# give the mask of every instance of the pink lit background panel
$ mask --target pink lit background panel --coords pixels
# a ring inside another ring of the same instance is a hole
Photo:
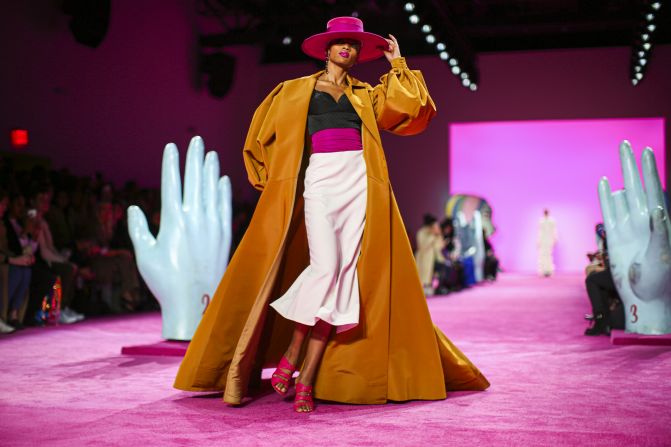
[[[469,123],[450,124],[450,190],[451,194],[468,193],[484,197],[492,204],[494,225],[498,228],[492,240],[503,267],[506,271],[527,272],[536,271],[537,260],[536,249],[537,226],[544,208],[548,208],[557,223],[559,241],[555,249],[555,262],[558,272],[582,271],[587,263],[586,252],[595,250],[594,225],[602,220],[597,193],[597,184],[602,175],[608,177],[614,190],[623,187],[619,155],[619,143],[626,138],[631,142],[640,168],[640,157],[644,146],[650,146],[654,149],[663,186],[665,182],[664,118],[641,118],[637,119],[572,120]]]

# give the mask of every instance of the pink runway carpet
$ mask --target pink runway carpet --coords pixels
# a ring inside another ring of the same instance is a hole
[[[66,327],[26,330],[0,339],[0,446],[252,446],[256,445],[457,446],[671,446],[671,348],[667,346],[614,346],[606,336],[591,338],[582,336],[588,304],[580,276],[561,276],[548,279],[508,275],[496,282],[444,297],[429,298],[429,305],[435,322],[477,364],[493,385],[487,392],[453,393],[445,401],[359,406],[321,403],[312,415],[294,415],[290,403],[269,392],[239,408],[227,407],[216,393],[199,397],[170,388],[179,362],[179,357],[121,356],[121,346],[159,342],[160,320],[158,313],[92,320]]]

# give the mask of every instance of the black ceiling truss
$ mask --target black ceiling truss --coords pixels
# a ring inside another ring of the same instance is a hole
[[[640,64],[643,43],[641,30],[649,25],[644,18],[656,0],[412,0],[420,20],[419,26],[410,23],[405,8],[406,0],[197,0],[197,11],[202,16],[216,19],[220,25],[220,32],[201,36],[200,43],[205,48],[222,48],[229,45],[246,44],[260,45],[263,50],[261,63],[281,63],[307,60],[299,48],[304,37],[324,31],[326,22],[332,17],[355,15],[364,21],[366,30],[386,36],[390,32],[397,37],[404,55],[432,55],[443,58],[437,44],[443,42],[451,58],[457,59],[460,68],[459,79],[463,82],[463,73],[468,73],[469,82],[478,83],[477,54],[488,52],[620,46],[632,46],[631,76],[635,80],[638,72],[644,75],[649,63],[651,53],[647,50],[644,65]],[[654,29],[650,36],[652,44],[671,43],[670,5],[664,5],[655,12]],[[434,42],[427,42],[427,33],[420,26],[425,23],[430,24]],[[658,0],[663,4],[670,0]]]
[[[659,27],[664,26],[668,27],[668,23],[662,24],[660,20],[663,6],[662,1],[659,0],[643,1],[638,16],[638,25],[633,40],[629,71],[631,82],[633,86],[637,86],[644,78],[652,56],[654,46],[655,38],[659,33]]]

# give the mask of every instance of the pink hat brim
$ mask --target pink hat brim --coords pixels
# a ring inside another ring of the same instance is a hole
[[[325,53],[328,43],[337,39],[347,38],[361,42],[361,47],[357,61],[362,62],[370,61],[378,58],[384,56],[384,50],[388,49],[388,43],[383,37],[376,34],[363,31],[339,31],[335,32],[327,32],[316,34],[305,39],[301,46],[302,51],[309,56],[321,60],[325,59]]]

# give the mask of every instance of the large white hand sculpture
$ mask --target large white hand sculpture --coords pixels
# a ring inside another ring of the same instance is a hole
[[[190,340],[226,269],[231,245],[232,197],[230,181],[227,175],[219,179],[219,162],[216,152],[208,152],[203,162],[204,144],[202,139],[197,136],[191,140],[187,154],[184,184],[184,201],[182,199],[178,148],[172,143],[166,145],[163,156],[161,182],[161,217],[159,234],[155,239],[149,231],[145,215],[136,205],[128,208],[128,224],[130,236],[134,246],[139,270],[149,288],[161,305],[162,317],[162,334],[164,338],[174,340]]]
[[[624,181],[624,190],[612,192],[607,178],[603,177],[599,184],[599,195],[606,233],[611,270],[616,287],[625,307],[626,331],[643,334],[671,334],[671,227],[653,151],[646,147],[642,156],[642,167],[645,192],[642,185],[633,153],[629,141],[624,141],[619,148]]]

